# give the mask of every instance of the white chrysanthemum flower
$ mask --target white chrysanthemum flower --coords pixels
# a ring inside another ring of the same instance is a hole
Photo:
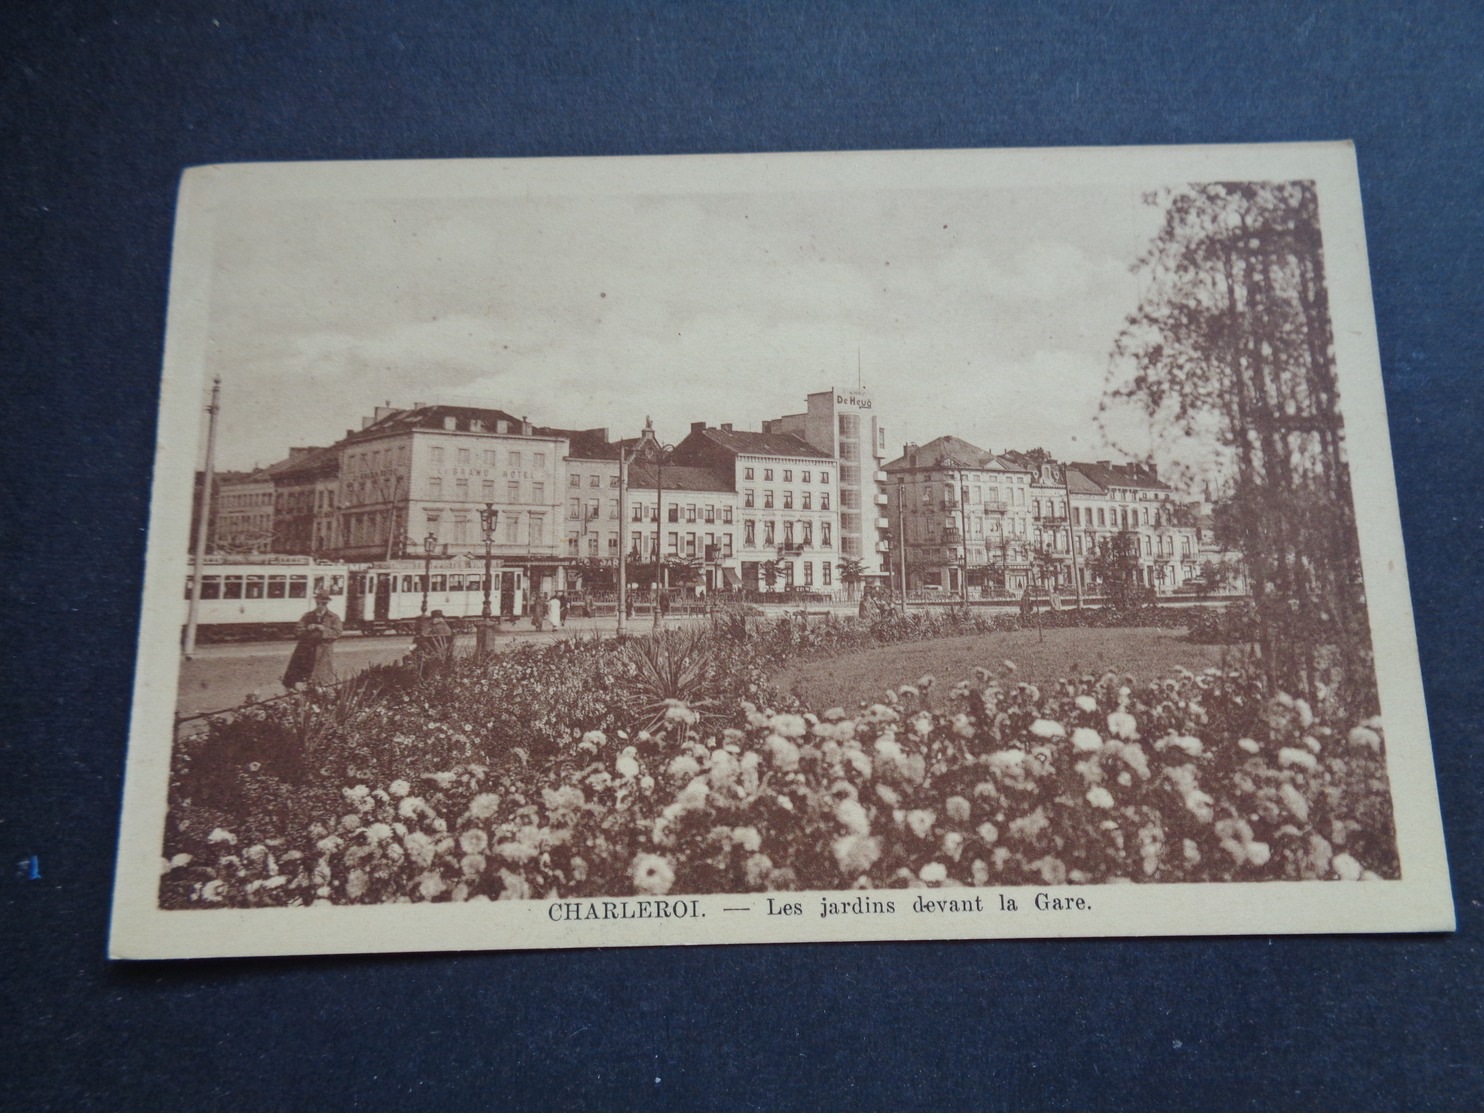
[[[460,859],[460,868],[463,876],[471,879],[480,876],[485,870],[487,866],[487,860],[482,854],[470,852]]]
[[[1203,743],[1196,737],[1189,735],[1181,735],[1173,738],[1172,744],[1191,756],[1201,756],[1204,750]]]
[[[1137,734],[1137,722],[1134,716],[1122,710],[1109,713],[1107,721],[1110,734],[1127,740],[1134,738]]]
[[[1351,747],[1359,748],[1363,747],[1376,751],[1380,750],[1382,743],[1380,736],[1372,729],[1364,726],[1357,726],[1348,733],[1348,742]]]
[[[999,835],[998,830],[993,823],[985,822],[978,827],[976,832],[986,846],[992,846],[997,842]]]
[[[481,829],[474,828],[466,831],[460,836],[459,843],[462,850],[467,854],[483,854],[488,847],[489,843],[487,833]]]
[[[1363,871],[1363,867],[1357,859],[1348,853],[1335,854],[1330,866],[1341,881],[1360,881]]]
[[[972,809],[969,800],[962,796],[954,795],[947,798],[945,804],[945,811],[948,817],[955,822],[962,823],[969,821]]]
[[[956,862],[961,857],[965,841],[964,836],[956,831],[947,831],[943,836],[941,843],[942,852],[950,859]]]
[[[870,833],[870,822],[864,807],[855,799],[847,798],[839,801],[836,805],[834,813],[837,821],[850,833],[863,835]]]
[[[905,818],[905,824],[917,838],[925,838],[929,835],[936,820],[936,811],[921,809],[907,811]]]
[[[781,735],[775,733],[769,735],[764,744],[768,748],[773,766],[784,771],[796,769],[800,759],[799,749],[793,742]]]
[[[1244,848],[1246,857],[1249,863],[1257,867],[1267,864],[1271,857],[1271,848],[1267,843],[1256,841],[1248,841]]]
[[[650,895],[666,895],[675,882],[675,870],[667,859],[657,854],[640,854],[634,860],[631,867],[632,880],[635,890],[640,893]]]
[[[366,827],[366,836],[375,842],[383,842],[391,839],[393,835],[392,827],[383,822],[375,822]]]
[[[430,867],[435,857],[436,849],[434,838],[419,831],[412,831],[405,838],[403,844],[408,855],[416,865],[425,868]]]
[[[344,846],[344,839],[338,836],[331,835],[316,842],[316,846],[319,851],[327,855],[333,854],[339,850]]]
[[[1317,771],[1319,763],[1316,757],[1307,750],[1288,747],[1284,747],[1279,750],[1278,756],[1279,764],[1285,767],[1299,767],[1309,771]]]
[[[365,870],[356,867],[347,876],[345,888],[347,896],[351,899],[359,899],[366,891],[370,882],[369,876]]]
[[[948,875],[946,866],[939,862],[931,862],[923,866],[918,877],[925,883],[933,884],[945,881]]]
[[[832,844],[832,850],[836,858],[839,869],[844,876],[853,879],[867,872],[881,856],[881,843],[879,838],[866,835],[850,834],[835,840]]]
[[[1030,725],[1029,730],[1031,734],[1044,739],[1049,739],[1066,736],[1066,731],[1061,723],[1050,719],[1038,718]]]
[[[688,781],[699,773],[700,765],[693,757],[687,754],[683,754],[673,758],[667,768],[667,772],[670,776]]]
[[[1087,695],[1080,695],[1075,698],[1075,703],[1078,708],[1084,712],[1091,713],[1096,711],[1097,707],[1097,703],[1094,697]]]
[[[471,818],[480,819],[487,819],[492,817],[497,813],[500,803],[500,796],[491,792],[477,794],[470,802],[467,813]]]
[[[1260,750],[1260,745],[1254,740],[1250,738],[1244,737],[1237,741],[1238,748],[1247,753],[1256,755]]]
[[[769,723],[774,733],[786,738],[801,738],[808,732],[808,725],[802,716],[790,713],[774,714]]]
[[[620,776],[631,779],[638,775],[641,768],[631,746],[615,760],[614,768]]]
[[[731,834],[732,840],[746,852],[755,853],[761,848],[761,835],[755,827],[735,827]]]
[[[224,844],[235,845],[237,841],[236,835],[222,828],[216,828],[211,831],[207,838],[208,843],[213,844]]]
[[[1071,740],[1076,752],[1097,752],[1101,750],[1103,743],[1101,736],[1093,729],[1086,727],[1078,727],[1072,731]]]
[[[205,902],[216,903],[222,902],[225,898],[225,884],[221,880],[213,879],[205,883],[200,889],[200,899]]]
[[[1113,809],[1115,802],[1110,792],[1102,786],[1092,786],[1087,792],[1085,797],[1088,803],[1094,807],[1101,809]]]
[[[411,792],[411,784],[407,781],[402,779],[398,779],[391,782],[388,786],[387,790],[391,796],[400,799],[404,798]]]

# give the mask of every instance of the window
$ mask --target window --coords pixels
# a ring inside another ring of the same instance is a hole
[[[440,446],[434,446],[430,448],[430,459],[433,464],[438,465],[442,465],[444,458],[444,449]]]
[[[764,497],[764,502],[763,507],[766,509],[772,509],[774,506],[774,493],[770,490],[765,490],[763,495]]]
[[[588,551],[590,557],[597,557],[599,548],[599,537],[596,533],[588,537]]]
[[[643,522],[643,507],[642,503],[635,503],[631,509],[631,522]]]
[[[581,475],[574,473],[569,475],[569,487],[581,487]]]
[[[245,597],[249,599],[260,599],[264,597],[265,589],[265,575],[248,575],[245,579]]]
[[[483,453],[483,460],[486,467],[493,467],[497,465],[497,452],[492,449],[486,449]]]
[[[827,586],[832,586],[832,569],[828,562],[821,564],[822,585]]]
[[[435,500],[442,499],[443,491],[441,477],[431,477],[428,481],[428,489],[430,498]]]
[[[521,499],[520,490],[520,481],[507,481],[507,501],[513,503],[519,503]]]
[[[608,519],[615,521],[619,519],[619,503],[616,499],[609,501],[609,512]]]
[[[518,469],[522,468],[522,453],[519,451],[509,451],[507,459],[508,467],[512,469]]]
[[[679,533],[668,533],[667,537],[668,553],[674,554],[678,553],[679,543]]]
[[[686,557],[696,557],[697,540],[696,533],[692,532],[686,534]]]
[[[670,504],[668,507],[668,513],[667,520],[671,523],[680,523],[680,507],[676,504]]]
[[[726,524],[730,524],[734,522],[734,512],[733,508],[729,506],[725,506],[722,510],[722,522]]]
[[[495,481],[488,479],[484,479],[481,484],[481,498],[487,502],[492,502],[495,498]]]
[[[243,579],[241,575],[227,575],[222,577],[222,598],[235,600],[243,598]],[[207,587],[203,580],[203,593]]]
[[[461,465],[468,465],[471,461],[471,451],[467,448],[460,448],[456,450],[457,463]],[[379,459],[379,452],[376,457]],[[379,461],[375,464],[379,465]]]
[[[744,480],[755,480],[755,469],[752,467],[744,467]]]
[[[766,481],[772,481],[774,478],[774,474],[773,470],[769,468],[764,468],[764,475],[763,479]]]
[[[775,545],[775,525],[774,521],[770,520],[764,522],[764,545],[769,546]]]
[[[802,542],[804,546],[813,546],[813,523],[805,520],[802,524]]]
[[[793,493],[791,490],[783,492],[783,508],[787,510],[793,508]]]
[[[469,494],[469,486],[467,477],[460,477],[455,479],[455,495],[458,500],[468,500]]]
[[[805,586],[813,586],[813,576],[814,564],[810,561],[803,562],[803,580]]]
[[[831,525],[827,522],[821,525],[821,542],[822,546],[828,548],[832,545],[831,538]]]
[[[537,470],[544,470],[546,463],[546,456],[544,452],[533,452],[533,468]]]
[[[793,478],[792,471],[784,469],[782,479],[785,482],[792,482]]]
[[[827,492],[820,494],[820,508],[822,511],[826,511],[830,510],[830,496]]]
[[[545,504],[545,497],[544,492],[545,486],[544,481],[536,481],[532,483],[532,503]]]
[[[515,515],[508,515],[505,519],[505,542],[508,544],[518,544],[520,541],[519,530],[519,517]]]
[[[811,483],[811,471],[806,471],[801,472],[801,483],[806,484]]]
[[[704,522],[708,523],[715,523],[715,507],[709,505],[704,507]]]
[[[794,546],[794,525],[793,521],[784,521],[783,525],[784,531],[784,537],[783,542],[785,546],[790,547]]]
[[[1097,510],[1097,526],[1101,527],[1106,526],[1105,521],[1105,510],[1100,507]]]
[[[685,510],[687,523],[693,523],[697,522],[697,505],[687,505]]]
[[[531,514],[530,519],[530,542],[534,545],[545,544],[545,516],[540,514]]]
[[[631,553],[638,556],[641,552],[643,536],[641,532],[631,532]]]
[[[448,576],[448,592],[463,592],[465,586],[464,575],[461,573],[450,573]]]
[[[755,546],[756,542],[755,521],[749,519],[744,521],[744,545],[750,547]]]
[[[744,508],[755,508],[755,490],[748,489],[744,491]]]
[[[733,533],[726,533],[722,535],[722,551],[723,557],[731,557],[733,554]]]
[[[801,508],[804,510],[810,510],[811,508],[812,493],[806,491],[801,494]]]
[[[447,592],[447,576],[444,574],[433,574],[431,577],[430,592],[438,593]]]
[[[601,487],[601,479],[600,475],[589,475],[589,487],[593,488],[597,488]]]
[[[215,575],[207,575],[202,578],[201,595],[202,600],[215,600],[222,598],[222,577]],[[303,596],[302,592],[299,596]]]
[[[568,516],[572,519],[579,519],[582,515],[582,509],[581,498],[577,497],[573,497],[569,499],[568,510]]]
[[[826,471],[821,471],[820,478],[820,484],[829,484],[830,480],[830,474]]]
[[[290,575],[288,585],[288,598],[293,599],[302,599],[307,596],[308,584],[307,575]],[[206,588],[205,582],[203,582],[203,595]]]

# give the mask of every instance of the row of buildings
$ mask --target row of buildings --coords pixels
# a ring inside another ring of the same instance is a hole
[[[498,409],[438,404],[378,408],[331,446],[297,448],[267,468],[219,477],[209,535],[217,553],[303,554],[361,563],[490,552],[502,568],[523,570],[535,589],[611,585],[620,550],[652,576],[660,559],[668,580],[716,589],[801,588],[827,592],[865,580],[899,585],[904,567],[910,591],[970,594],[1095,583],[1099,542],[1120,534],[1138,548],[1139,578],[1152,588],[1175,589],[1197,576],[1215,541],[1204,537],[1200,510],[1185,504],[1148,467],[1056,461],[1042,452],[994,454],[948,435],[887,460],[886,432],[867,392],[834,389],[808,395],[804,411],[764,421],[757,432],[697,421],[674,447],[663,445],[649,427],[636,439],[611,439],[609,430],[544,427]],[[626,492],[620,490],[620,459],[630,459]]]

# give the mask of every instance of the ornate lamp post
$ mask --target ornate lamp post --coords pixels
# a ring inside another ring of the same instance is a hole
[[[422,595],[420,615],[425,618],[428,614],[429,593],[430,585],[431,563],[437,549],[438,543],[436,537],[431,532],[424,538],[425,562],[425,570],[422,588]]]
[[[486,503],[483,509],[479,509],[484,547],[484,572],[482,614],[477,627],[477,652],[481,657],[491,651],[491,637],[498,628],[498,621],[492,618],[491,604],[492,582],[492,549],[499,518],[499,511],[490,503]]]

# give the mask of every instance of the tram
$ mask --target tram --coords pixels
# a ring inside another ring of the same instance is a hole
[[[206,556],[203,565],[197,625],[197,637],[204,642],[279,638],[292,635],[302,615],[314,607],[314,595],[322,590],[331,594],[331,608],[339,614],[343,609],[349,571],[345,564],[317,562],[306,556]],[[182,621],[184,626],[191,598],[194,574],[188,571],[185,579]]]
[[[425,611],[439,610],[456,629],[470,629],[473,620],[482,615],[484,601],[483,560],[459,558],[434,559],[430,568],[423,562],[410,559],[351,567],[345,603],[345,624],[369,633],[412,631],[416,620]],[[525,571],[496,568],[491,572],[490,614],[510,621],[524,612],[526,597]]]
[[[262,556],[208,556],[204,559],[196,638],[203,643],[291,638],[302,615],[314,607],[314,595],[323,590],[331,595],[330,608],[342,617],[345,628],[371,634],[412,632],[423,610],[439,610],[456,629],[467,630],[482,613],[484,603],[483,560],[460,558],[436,558],[429,568],[424,562],[410,559],[375,563],[324,563],[305,556],[266,555]],[[523,614],[528,596],[524,570],[495,568],[491,578],[491,615],[511,620]],[[181,621],[184,627],[192,591],[193,573],[186,573]]]

